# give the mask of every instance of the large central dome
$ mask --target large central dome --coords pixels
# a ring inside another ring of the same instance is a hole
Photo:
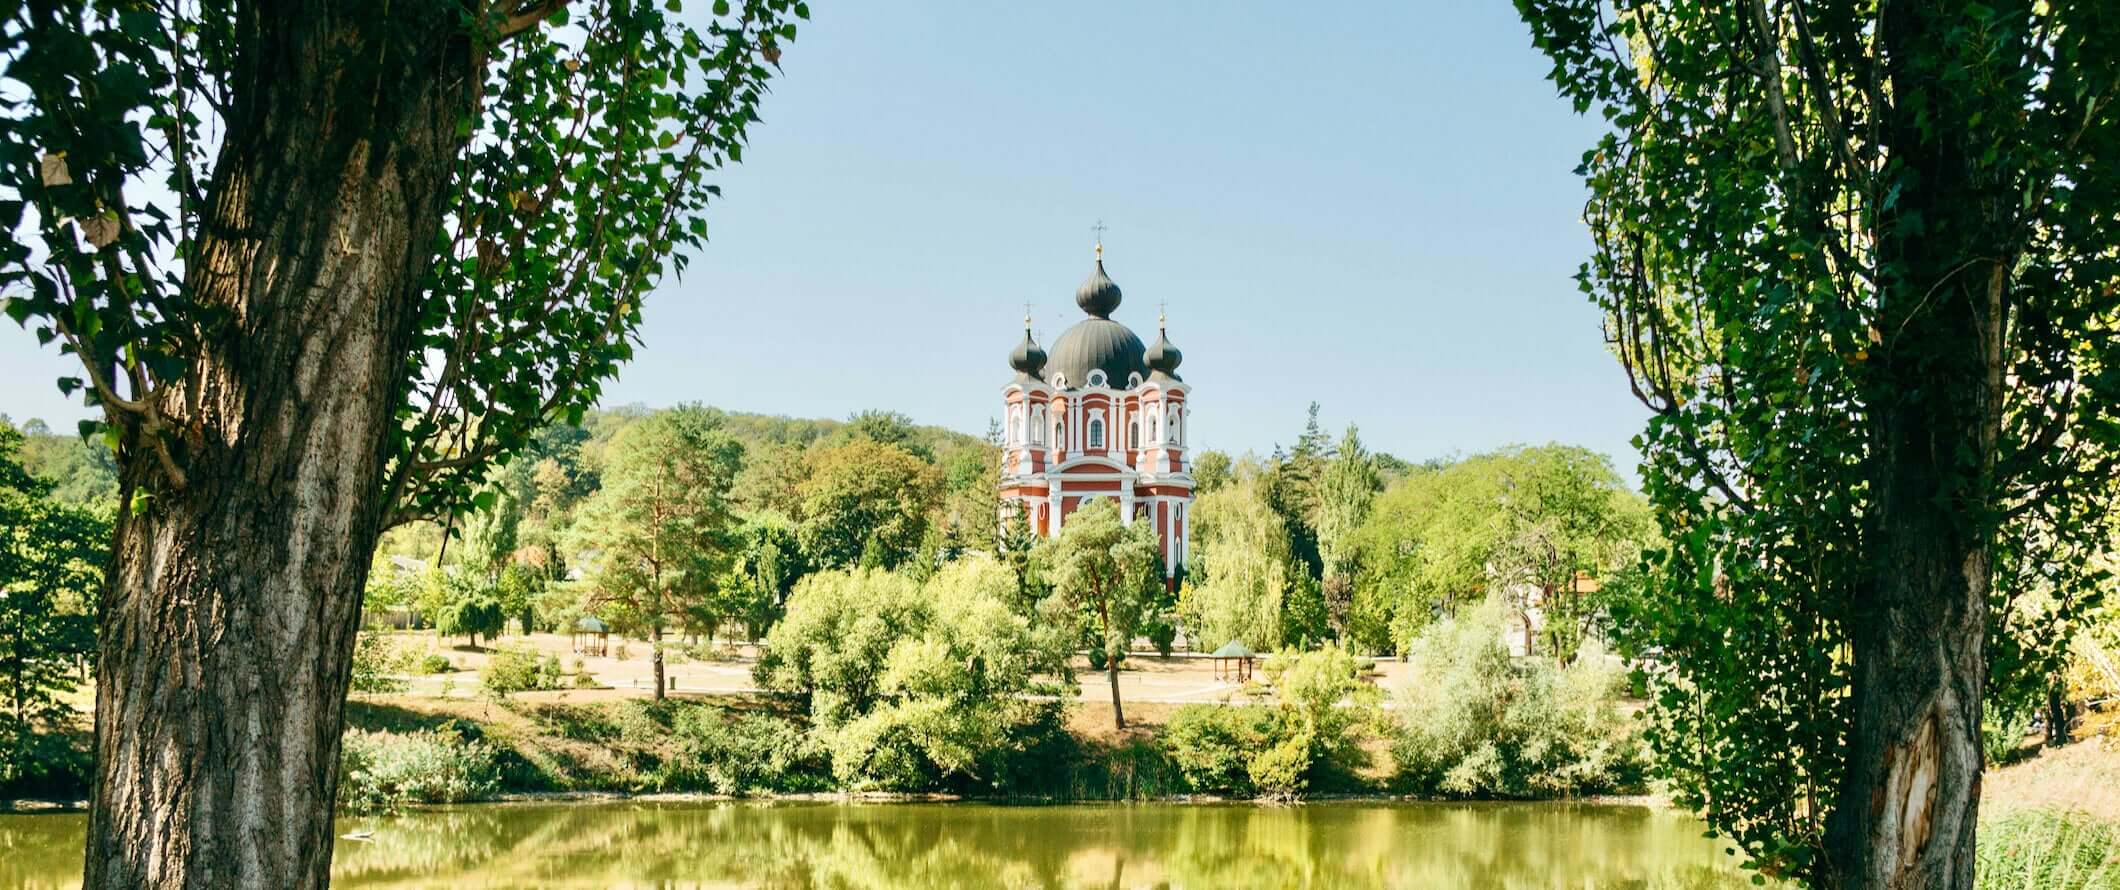
[[[1044,369],[1044,380],[1070,389],[1090,385],[1091,371],[1103,371],[1104,385],[1114,388],[1127,388],[1133,375],[1147,376],[1146,348],[1140,338],[1124,325],[1110,319],[1110,315],[1121,303],[1121,290],[1106,274],[1102,264],[1100,244],[1098,258],[1092,274],[1077,290],[1077,303],[1090,317],[1069,328],[1056,340]]]
[[[1146,376],[1145,347],[1140,338],[1124,325],[1107,318],[1093,317],[1082,321],[1063,332],[1055,343],[1044,369],[1046,381],[1069,388],[1079,388],[1090,384],[1090,371],[1101,370],[1104,374],[1104,384],[1117,389],[1127,388],[1132,375]]]

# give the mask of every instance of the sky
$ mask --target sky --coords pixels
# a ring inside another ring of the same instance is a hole
[[[1082,317],[1072,293],[1092,268],[1093,224],[1103,221],[1106,267],[1126,296],[1115,317],[1152,342],[1158,305],[1167,306],[1170,340],[1184,351],[1195,447],[1265,454],[1297,437],[1313,400],[1330,431],[1358,422],[1367,446],[1413,460],[1556,440],[1604,451],[1629,478],[1638,459],[1630,442],[1645,418],[1601,338],[1598,314],[1570,279],[1590,247],[1578,214],[1587,193],[1572,169],[1600,131],[1559,100],[1509,3],[1364,4],[1323,14],[1293,3],[880,3],[819,0],[785,55],[742,165],[719,177],[725,196],[709,211],[710,239],[682,280],[665,280],[646,303],[642,348],[606,392],[605,405],[701,402],[729,409],[835,419],[875,407],[979,435],[998,417],[1026,302],[1042,345]],[[0,413],[63,425],[88,413],[51,383],[76,369],[22,328],[0,321]]]

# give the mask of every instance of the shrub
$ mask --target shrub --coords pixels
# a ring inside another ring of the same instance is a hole
[[[1271,710],[1262,707],[1197,704],[1180,707],[1167,722],[1162,745],[1192,791],[1246,796],[1253,792],[1249,766],[1250,757],[1266,747],[1274,729]]]
[[[455,730],[447,728],[404,734],[351,730],[343,738],[339,794],[341,804],[361,812],[390,811],[415,803],[452,803],[488,797],[498,789],[499,775],[494,748],[482,741],[466,740]]]
[[[1314,737],[1308,733],[1298,732],[1286,736],[1269,747],[1250,757],[1246,767],[1248,778],[1261,796],[1277,798],[1290,798],[1300,793],[1308,784],[1306,776],[1312,766]]]
[[[674,712],[669,737],[676,749],[656,776],[656,783],[670,789],[702,789],[730,795],[821,785],[818,752],[799,727],[786,719],[769,715],[744,713],[732,714],[713,706],[687,706]]]
[[[431,675],[452,672],[455,668],[448,658],[438,653],[430,653],[419,660],[414,666],[415,672],[424,675]]]
[[[559,673],[557,659],[549,656],[541,660],[532,652],[516,649],[504,649],[493,655],[480,674],[481,687],[489,693],[501,697],[517,692],[557,687]]]
[[[1044,632],[1012,608],[1018,581],[1012,570],[995,560],[960,560],[948,564],[922,585],[901,573],[872,570],[810,574],[796,587],[781,622],[770,631],[755,673],[761,685],[806,704],[818,748],[828,753],[833,772],[844,785],[909,791],[949,783],[990,782],[995,764],[1029,744],[1022,732],[1042,718],[1050,706],[1023,700],[1025,692],[1058,692],[1033,678],[1065,671],[1066,636]]]
[[[2120,834],[2113,825],[2086,816],[2048,811],[2025,811],[1983,820],[1979,829],[1976,854],[1976,886],[1982,890],[2070,890],[2120,887]]]
[[[1459,797],[1539,798],[1631,790],[1639,785],[1643,763],[1639,738],[1615,704],[1625,678],[1594,646],[1585,648],[1575,663],[1563,669],[1535,658],[1513,664],[1501,639],[1502,609],[1493,601],[1431,625],[1410,647],[1411,680],[1400,689],[1400,725],[1393,749],[1400,780],[1411,792]]]
[[[393,675],[404,672],[409,663],[409,656],[396,650],[383,637],[373,634],[363,633],[358,635],[352,664],[351,685],[353,691],[365,693],[396,693],[405,691],[409,684]]]

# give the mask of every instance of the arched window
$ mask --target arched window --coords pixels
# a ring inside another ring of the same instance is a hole
[[[1183,444],[1182,424],[1183,418],[1182,412],[1175,412],[1171,422],[1170,433],[1173,444]]]
[[[1065,449],[1067,444],[1065,420],[1060,421],[1056,421],[1054,426],[1053,441],[1055,446]]]
[[[1128,439],[1128,448],[1131,450],[1137,450],[1140,446],[1140,424],[1137,418],[1129,424]]]
[[[1088,448],[1093,449],[1102,449],[1104,445],[1104,425],[1102,419],[1092,418],[1088,423]]]

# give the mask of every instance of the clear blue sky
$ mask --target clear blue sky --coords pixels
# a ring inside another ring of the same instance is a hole
[[[1589,244],[1578,217],[1585,191],[1570,169],[1598,132],[1557,98],[1508,3],[1363,4],[1360,15],[1314,13],[1299,4],[1174,3],[931,4],[819,1],[784,62],[742,167],[721,177],[726,197],[711,214],[711,243],[683,281],[667,281],[646,305],[645,345],[607,393],[607,404],[699,401],[732,409],[832,418],[881,407],[976,434],[997,414],[1026,301],[1044,345],[1080,316],[1071,295],[1091,266],[1091,224],[1104,219],[1108,270],[1127,295],[1116,317],[1152,341],[1157,304],[1165,303],[1193,393],[1195,443],[1239,453],[1293,440],[1313,399],[1333,432],[1358,421],[1370,446],[1412,459],[1555,439],[1606,451],[1631,478],[1642,413],[1601,341],[1597,314],[1569,280]],[[50,383],[70,366],[20,328],[0,324],[0,413],[59,421],[85,415]]]

